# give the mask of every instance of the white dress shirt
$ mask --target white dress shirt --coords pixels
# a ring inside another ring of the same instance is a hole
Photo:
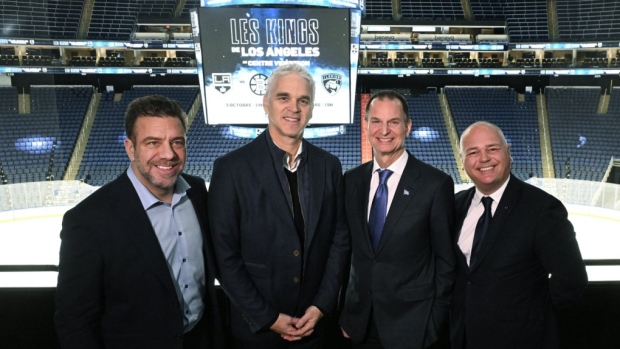
[[[408,158],[408,154],[405,150],[402,155],[393,163],[387,168],[393,172],[387,180],[388,194],[388,199],[386,211],[386,215],[388,213],[395,194],[396,189],[404,171]],[[378,171],[376,170],[381,169],[375,159],[373,159],[373,164],[371,181],[370,185],[367,218],[368,221],[373,200],[380,181]]]
[[[481,201],[483,197],[488,196],[493,199],[492,206],[492,214],[494,215],[499,202],[506,188],[507,184],[510,179],[510,175],[499,189],[490,195],[483,195],[477,188],[474,196],[472,200],[465,219],[462,226],[459,237],[458,244],[467,261],[468,266],[469,265],[476,226],[485,209]]]
[[[289,155],[285,150],[285,154],[283,160],[283,162],[284,168],[291,172],[296,172],[298,168],[301,161],[301,156],[303,146],[303,142],[300,142],[294,161],[293,166],[290,165],[290,157]],[[280,150],[284,151],[275,141],[273,142]]]

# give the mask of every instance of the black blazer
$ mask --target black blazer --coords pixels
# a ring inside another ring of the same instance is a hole
[[[356,344],[362,341],[367,329],[372,308],[383,347],[392,349],[405,348],[423,348],[437,340],[439,327],[447,324],[454,276],[455,259],[451,240],[454,223],[454,185],[450,176],[416,159],[410,154],[388,213],[377,253],[375,254],[371,246],[367,224],[370,185],[373,162],[368,162],[345,173],[346,213],[352,237],[352,256],[350,277],[347,289],[345,304],[340,321],[341,326]]]
[[[55,320],[58,337],[63,348],[141,348],[182,349],[183,317],[174,284],[171,278],[167,263],[149,219],[127,174],[123,173],[120,177],[102,187],[65,214],[62,227],[59,272],[56,296],[56,307]],[[187,193],[194,207],[203,235],[207,293],[204,323],[208,334],[205,340],[205,348],[222,348],[221,322],[216,301],[214,281],[216,270],[206,211],[207,190],[204,181],[197,177],[182,175],[192,188]]]
[[[572,302],[580,298],[587,283],[587,275],[572,225],[567,218],[567,211],[559,200],[540,189],[525,183],[512,175],[495,212],[488,232],[481,246],[476,264],[470,269],[457,243],[460,230],[475,192],[474,187],[456,194],[457,220],[457,233],[454,240],[457,252],[457,280],[455,286],[451,323],[452,348],[463,348],[464,337],[469,348],[559,348],[559,341],[554,309],[568,306]]]
[[[300,318],[310,305],[314,305],[328,315],[335,309],[350,247],[348,233],[342,211],[343,195],[342,172],[339,160],[334,156],[304,140],[303,148],[307,155],[307,167],[310,184],[310,207],[306,207],[304,220],[306,234],[305,249],[302,253],[291,209],[278,176],[283,167],[274,164],[267,142],[271,142],[266,131],[250,143],[215,160],[210,187],[209,206],[211,229],[221,274],[220,282],[233,304],[231,311],[231,325],[233,335],[244,340],[274,343],[281,340],[280,335],[267,328],[280,312]]]

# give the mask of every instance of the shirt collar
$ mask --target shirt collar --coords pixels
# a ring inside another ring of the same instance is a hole
[[[393,163],[390,166],[386,169],[390,169],[393,173],[400,175],[401,177],[403,173],[409,156],[407,151],[404,151],[402,155]],[[376,159],[373,158],[373,166],[372,173],[374,173],[379,169],[381,169],[376,160]]]
[[[303,151],[304,147],[303,146],[303,140],[302,140],[295,156],[294,164],[292,168],[289,165],[289,156],[287,152],[282,149],[274,142],[267,129],[263,132],[267,132],[268,143],[269,143],[272,150],[272,154],[276,157],[277,161],[282,161],[282,165],[289,171],[295,171],[298,167],[305,155]]]
[[[289,164],[290,159],[289,154],[285,151],[283,150],[284,151],[283,164],[286,169],[290,171],[295,171],[299,165],[299,164],[301,160],[301,155],[303,146],[303,142],[300,142],[297,152],[295,156],[294,162],[292,168]],[[274,143],[278,148],[282,150],[278,145],[274,142]]]
[[[151,193],[137,177],[133,170],[131,166],[128,167],[127,174],[136,191],[138,195],[144,210],[147,210],[153,206],[161,202],[161,201]],[[177,178],[174,189],[174,196],[184,196],[191,187],[184,179],[180,174]],[[174,197],[173,202],[174,204]]]
[[[510,179],[510,174],[508,177],[502,185],[496,191],[489,195],[486,195],[482,193],[476,187],[476,192],[474,197],[473,202],[477,204],[480,204],[482,198],[486,196],[488,196],[492,198],[494,203],[499,203],[500,200],[503,195],[504,192]]]

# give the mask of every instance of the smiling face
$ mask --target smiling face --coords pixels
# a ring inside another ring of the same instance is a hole
[[[263,108],[269,119],[269,133],[276,144],[287,144],[292,140],[297,141],[302,139],[304,129],[308,123],[312,116],[313,103],[312,105],[310,86],[307,81],[295,73],[289,73],[278,78],[269,94],[264,96],[263,101]]]
[[[505,139],[496,128],[489,124],[483,123],[476,123],[465,130],[462,136],[460,157],[463,163],[463,168],[478,189],[485,195],[489,195],[499,189],[509,176],[511,160],[510,151],[510,146],[506,143]]]
[[[410,119],[406,121],[401,103],[398,99],[377,98],[371,101],[368,111],[368,124],[367,137],[374,150],[374,156],[381,168],[386,168],[401,156],[405,149],[405,138],[409,135],[412,123]]]
[[[157,117],[143,116],[137,118],[134,127],[132,140],[126,138],[124,144],[133,170],[140,182],[157,198],[165,202],[170,202],[174,191],[174,185],[184,166],[186,158],[186,141],[184,129],[180,120],[175,117]]]

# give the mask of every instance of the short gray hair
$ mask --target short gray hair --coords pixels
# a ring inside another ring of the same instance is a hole
[[[283,76],[290,74],[296,74],[307,81],[310,92],[310,96],[311,102],[314,102],[315,92],[315,83],[312,76],[309,73],[306,68],[298,64],[294,63],[290,63],[281,66],[274,70],[269,77],[267,81],[266,92],[266,96],[268,100],[275,87],[277,81]]]

